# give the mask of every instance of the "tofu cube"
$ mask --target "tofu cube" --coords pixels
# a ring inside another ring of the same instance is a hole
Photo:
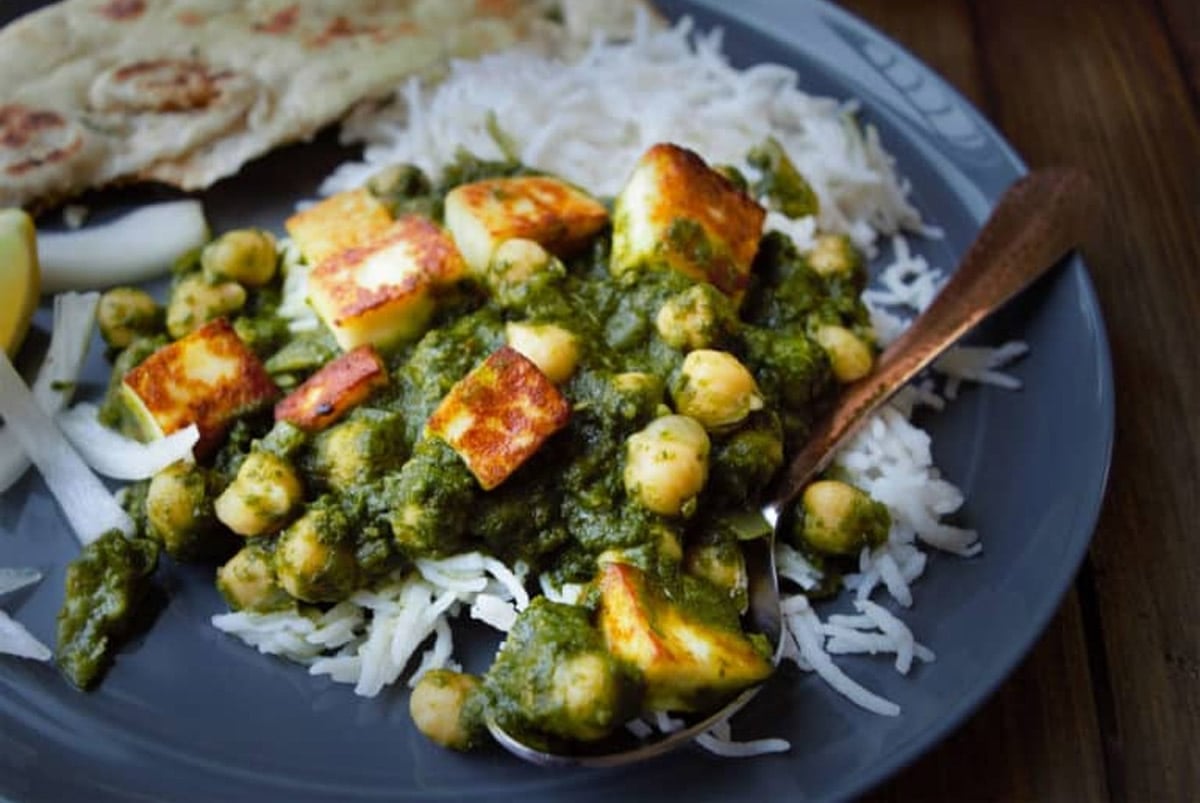
[[[617,562],[601,564],[597,583],[600,594],[599,626],[608,650],[617,658],[639,668],[645,684],[644,708],[649,711],[686,711],[703,709],[743,689],[765,680],[772,672],[772,664],[744,634],[707,623],[670,600],[637,567]]]
[[[318,315],[329,328],[343,350],[350,351],[366,343],[382,348],[423,335],[434,308],[436,290],[460,280],[466,271],[462,258],[449,235],[430,219],[413,215],[398,219],[368,242],[340,252],[324,260],[310,274],[308,280],[309,301]]]
[[[749,282],[751,267],[762,233],[765,210],[723,176],[709,167],[696,153],[668,143],[652,146],[642,157],[615,202],[613,242],[610,269],[614,275],[646,269],[672,269],[698,281],[706,281],[739,302]]]
[[[511,347],[505,346],[497,350],[453,387],[426,423],[427,432],[442,439],[457,452],[486,491],[498,486],[538,450],[548,437],[566,425],[570,414],[570,405],[553,384],[530,360]]]
[[[257,357],[238,336],[227,320],[220,318],[161,348],[124,376],[121,390],[122,398],[137,419],[146,438],[163,437],[195,423],[201,438],[193,451],[198,455],[205,454],[218,443],[228,426],[239,416],[270,403],[278,394],[277,388]]]
[[[387,384],[388,378],[385,364],[372,346],[363,345],[326,364],[275,406],[275,421],[287,421],[308,432],[319,431],[331,425],[364,401],[377,389]]]
[[[316,266],[328,258],[347,249],[361,245],[372,239],[390,226],[393,218],[385,205],[364,188],[334,194],[309,208],[290,216],[285,222],[285,229],[310,266]]]
[[[556,256],[568,256],[582,246],[606,224],[609,216],[604,206],[584,192],[558,179],[540,176],[488,179],[455,187],[445,198],[444,219],[471,271],[478,276],[484,274],[496,249],[507,240],[518,238],[535,241]]]

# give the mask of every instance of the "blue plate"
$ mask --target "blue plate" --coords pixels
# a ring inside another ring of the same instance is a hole
[[[862,712],[809,675],[784,670],[734,724],[737,737],[784,736],[794,745],[789,754],[729,762],[692,748],[633,770],[541,771],[495,751],[463,757],[434,747],[413,730],[402,690],[371,700],[355,698],[351,690],[245,648],[211,628],[208,617],[224,608],[212,588],[211,571],[171,565],[163,574],[171,600],[150,632],[125,649],[98,692],[78,694],[49,666],[13,659],[0,660],[0,793],[13,799],[332,800],[638,800],[671,796],[692,801],[744,798],[794,800],[841,799],[864,792],[933,746],[983,701],[1025,655],[1056,609],[1087,548],[1103,494],[1113,432],[1113,392],[1108,348],[1096,299],[1083,263],[1076,257],[1020,297],[976,334],[982,342],[1026,339],[1033,351],[1014,368],[1025,390],[970,389],[947,411],[921,421],[934,433],[937,461],[968,496],[961,518],[984,535],[985,552],[975,560],[934,555],[907,619],[938,659],[901,678],[884,658],[850,658],[842,664],[853,677],[902,705],[902,716],[887,719]],[[701,26],[724,25],[727,51],[738,66],[771,60],[796,67],[806,91],[862,100],[863,116],[878,127],[927,219],[945,228],[946,239],[919,244],[933,264],[952,267],[1000,192],[1025,170],[1017,155],[970,105],[903,49],[843,11],[820,2],[743,1],[730,13],[719,0],[663,3],[672,16],[691,12]],[[77,547],[38,477],[30,475],[0,501],[0,565],[35,565],[48,575],[38,587],[3,600],[3,606],[50,643],[66,565]],[[275,153],[206,194],[206,206],[217,229],[254,222],[277,225],[294,199],[310,195],[333,164],[347,156],[327,140]],[[106,370],[96,348],[87,369],[85,392],[100,392]]]

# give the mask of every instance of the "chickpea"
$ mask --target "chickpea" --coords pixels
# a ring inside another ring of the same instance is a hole
[[[692,576],[703,578],[722,590],[726,591],[742,611],[748,600],[748,577],[744,555],[736,542],[705,542],[689,545],[684,560],[685,571]]]
[[[274,278],[278,261],[275,237],[267,230],[247,228],[229,231],[206,245],[201,253],[201,267],[206,278],[213,283],[223,280],[232,280],[249,287],[263,286]]]
[[[279,609],[290,602],[290,598],[279,585],[273,561],[273,552],[262,543],[252,542],[242,548],[217,570],[216,577],[217,588],[232,609],[265,612]]]
[[[139,288],[119,287],[106,291],[100,298],[97,309],[97,322],[102,336],[108,346],[114,349],[124,349],[139,337],[156,335],[161,331],[163,323],[163,310],[149,294]]]
[[[818,328],[813,337],[828,355],[833,373],[839,382],[846,383],[852,382],[865,376],[871,371],[874,359],[870,346],[847,328],[836,325],[825,325]]]
[[[512,238],[501,243],[494,251],[489,264],[489,272],[495,281],[502,284],[520,284],[551,265],[552,257],[540,244],[532,240],[521,238]]]
[[[201,554],[214,529],[213,504],[208,492],[207,478],[203,470],[181,460],[161,470],[152,478],[147,490],[145,509],[150,533],[162,543],[170,555],[178,557],[189,557]]]
[[[712,347],[733,327],[735,316],[726,297],[709,284],[699,283],[667,300],[659,310],[655,319],[655,327],[660,337],[671,347],[685,351]]]
[[[574,371],[580,358],[580,350],[578,340],[573,332],[554,324],[537,324],[521,322],[509,322],[505,330],[508,344],[533,362],[552,383],[559,384],[566,381]]]
[[[360,419],[350,419],[328,429],[316,439],[314,461],[319,473],[333,490],[344,492],[363,479],[375,473],[370,452],[371,423]]]
[[[471,698],[480,691],[480,680],[474,676],[445,669],[435,669],[424,673],[413,690],[409,702],[410,715],[417,728],[429,739],[442,746],[457,750],[468,750],[475,744],[479,735],[479,727],[472,714]]]
[[[854,556],[864,547],[874,548],[886,540],[891,522],[887,508],[856,487],[837,480],[822,480],[810,484],[802,494],[801,505],[803,514],[799,535],[810,547],[824,554]]]
[[[649,510],[663,515],[677,516],[689,510],[706,482],[710,442],[704,428],[694,419],[680,415],[670,415],[656,419],[626,441],[626,464],[623,477],[625,489]]]
[[[726,352],[701,349],[689,353],[684,360],[678,380],[673,386],[672,395],[677,411],[698,420],[707,430],[720,430],[741,422],[752,412],[763,408],[764,402],[754,378],[746,367],[732,355]]]
[[[275,552],[274,565],[281,587],[293,597],[308,602],[336,601],[352,591],[358,583],[358,567],[352,550],[343,544],[333,543],[322,532],[327,529],[326,512],[318,508],[312,508],[280,535]]]
[[[426,174],[416,165],[404,163],[396,163],[383,168],[369,177],[366,186],[371,195],[390,206],[398,205],[401,201],[431,193],[433,188]]]
[[[214,505],[217,518],[235,533],[246,536],[254,536],[274,532],[284,525],[293,510],[302,501],[303,489],[296,471],[287,460],[265,451],[255,450],[250,453],[242,464],[234,480],[217,498]]]
[[[177,339],[210,321],[236,312],[244,307],[247,297],[245,289],[237,282],[224,282],[209,284],[202,274],[192,274],[183,278],[173,289],[166,311],[166,328],[171,337]]]
[[[863,270],[862,258],[848,237],[842,234],[822,234],[817,237],[814,246],[806,256],[810,267],[819,274],[826,277],[837,275],[853,277]]]

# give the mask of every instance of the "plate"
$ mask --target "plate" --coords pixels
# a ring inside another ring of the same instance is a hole
[[[1082,261],[1073,257],[989,321],[975,336],[988,344],[1023,338],[1033,349],[1013,370],[1026,385],[1020,392],[970,388],[946,411],[921,420],[933,433],[937,463],[967,495],[961,518],[983,534],[984,554],[971,560],[934,555],[907,619],[938,659],[901,678],[884,658],[850,658],[842,664],[853,677],[902,705],[902,716],[887,719],[861,711],[811,677],[786,668],[735,722],[736,737],[784,736],[793,742],[788,754],[731,762],[691,748],[635,769],[552,772],[524,765],[497,750],[464,756],[437,749],[411,727],[403,691],[364,701],[344,687],[248,649],[207,625],[210,615],[224,609],[204,569],[173,566],[161,573],[171,600],[151,630],[125,649],[98,692],[78,694],[49,666],[12,659],[0,660],[0,794],[17,800],[64,799],[511,800],[637,800],[671,795],[692,801],[753,797],[794,801],[840,799],[860,794],[920,755],[964,720],[1008,675],[1048,623],[1087,549],[1103,494],[1113,433],[1113,392],[1108,347],[1095,295]],[[795,67],[807,92],[861,100],[864,117],[878,127],[925,217],[945,229],[944,239],[913,242],[935,265],[951,267],[1002,190],[1025,170],[1016,154],[971,106],[903,49],[843,11],[823,3],[746,0],[730,13],[719,0],[662,2],[671,17],[690,12],[701,27],[724,26],[726,50],[736,65],[774,60]],[[4,607],[51,643],[66,563],[77,547],[39,478],[30,475],[0,501],[0,564],[37,566],[47,574],[40,586],[5,599]],[[272,154],[204,195],[216,230],[253,223],[277,226],[295,199],[313,195],[318,180],[347,155],[327,137]],[[84,393],[99,393],[107,371],[96,347],[86,368]],[[144,199],[144,190],[89,198],[98,207]]]

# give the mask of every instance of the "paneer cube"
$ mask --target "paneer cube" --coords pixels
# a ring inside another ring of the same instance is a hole
[[[649,711],[683,711],[703,709],[726,697],[766,679],[772,672],[772,663],[744,634],[703,621],[683,607],[669,599],[637,567],[617,562],[601,564],[597,582],[600,594],[599,626],[609,651],[618,658],[638,668],[642,674],[645,687],[644,708]]]
[[[337,253],[320,263],[310,274],[308,280],[309,300],[317,314],[331,330],[342,349],[348,351],[365,344],[385,347],[418,337],[425,331],[435,305],[435,295],[438,290],[459,280],[466,272],[463,260],[449,235],[434,222],[424,217],[413,215],[398,219],[368,242]]]
[[[609,216],[604,206],[581,190],[555,178],[539,176],[488,179],[459,186],[449,192],[445,199],[444,210],[445,221],[472,272],[481,276],[486,270],[496,249],[507,240],[518,238],[535,241],[556,256],[568,256],[582,246],[605,225]]]
[[[336,193],[307,209],[293,215],[285,221],[285,229],[308,263],[314,267],[333,255],[365,243],[389,227],[393,219],[385,205],[364,188]]]
[[[326,364],[275,406],[276,421],[287,421],[306,431],[313,432],[324,429],[338,420],[367,399],[373,391],[387,384],[388,378],[385,364],[372,346],[363,345]]]
[[[751,267],[762,233],[765,210],[692,151],[670,144],[658,144],[646,151],[615,202],[613,244],[609,269],[616,275],[645,269],[670,269],[713,285],[739,302],[747,286]]]
[[[182,338],[159,349],[124,376],[121,389],[122,399],[132,412],[146,438],[163,437],[194,423],[199,429],[200,439],[193,451],[201,456],[215,445],[236,417],[272,402],[279,391],[258,358],[238,336],[227,320],[221,318],[200,327]]]
[[[570,414],[570,405],[553,384],[531,361],[511,347],[505,346],[497,350],[453,387],[426,423],[427,433],[440,438],[456,451],[486,491],[498,486],[538,450],[547,438],[566,425]]]

